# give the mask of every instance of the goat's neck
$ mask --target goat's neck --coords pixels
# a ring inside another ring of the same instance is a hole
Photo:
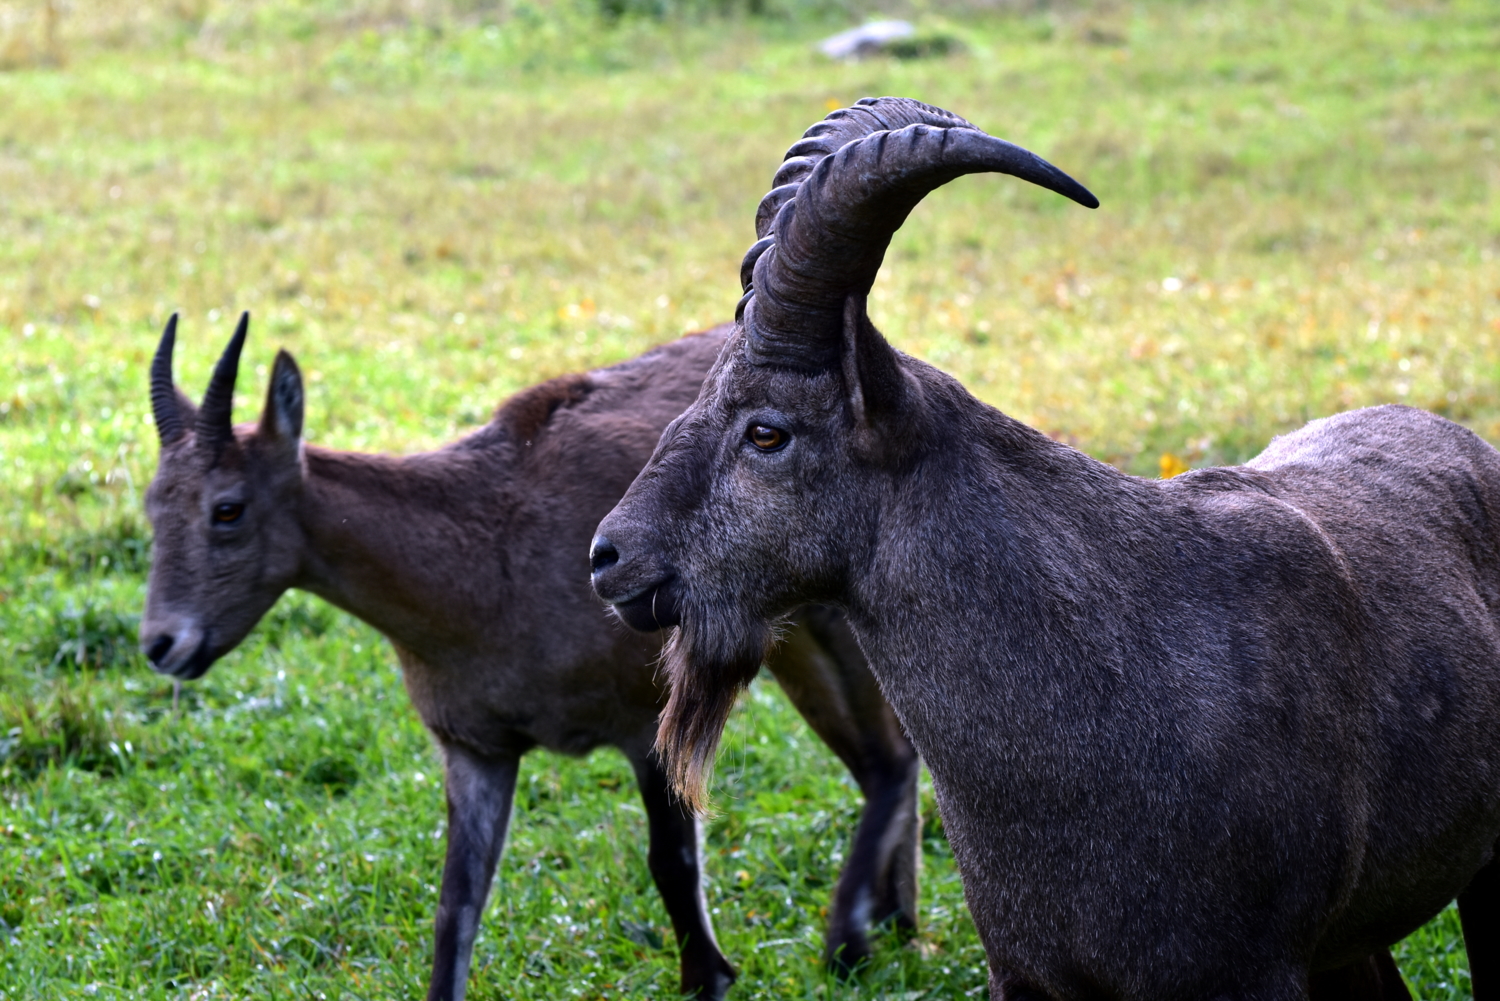
[[[460,640],[462,621],[473,622],[493,588],[484,586],[484,561],[471,558],[495,528],[493,496],[499,484],[490,483],[491,515],[486,521],[469,508],[481,501],[474,481],[480,478],[475,455],[448,450],[405,457],[334,451],[307,446],[300,518],[306,542],[302,578],[295,583],[357,616],[407,648],[420,651]]]
[[[881,507],[879,537],[868,570],[854,575],[850,605],[858,630],[893,657],[878,673],[895,685],[947,678],[956,690],[967,672],[981,671],[997,689],[1013,688],[1018,704],[1037,696],[1036,711],[1045,716],[1056,686],[1091,689],[1089,675],[1108,689],[1119,679],[1110,637],[1152,594],[1153,568],[1170,545],[1158,484],[1129,476],[1047,437],[964,394],[941,401],[948,432],[920,469],[893,485]]]

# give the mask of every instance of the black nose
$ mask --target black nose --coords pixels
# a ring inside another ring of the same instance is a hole
[[[597,574],[618,562],[619,558],[619,553],[607,537],[603,535],[599,535],[594,538],[591,547],[590,554],[591,572]]]
[[[152,664],[157,665],[164,659],[171,649],[174,643],[173,637],[169,635],[164,635],[157,638],[146,652],[146,656]]]

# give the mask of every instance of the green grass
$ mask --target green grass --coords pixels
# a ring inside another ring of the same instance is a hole
[[[285,599],[251,640],[184,693],[175,712],[170,684],[145,673],[134,658],[80,673],[33,655],[34,671],[10,673],[1,706],[12,731],[1,776],[6,796],[0,836],[0,996],[44,998],[84,994],[213,997],[420,997],[442,850],[443,816],[438,766],[378,634],[308,597]],[[600,752],[581,762],[534,753],[523,772],[512,839],[478,950],[474,998],[674,997],[677,972],[669,925],[645,869],[645,825],[629,766],[617,752]],[[818,956],[830,884],[857,814],[858,794],[771,684],[757,683],[727,740],[718,792],[724,809],[709,825],[710,898],[726,946],[742,968],[747,997],[805,996],[828,990]],[[929,798],[927,805],[925,931],[915,950],[889,941],[872,983],[955,994],[983,983],[982,956],[962,906],[959,886]],[[34,565],[33,582],[3,606],[51,600],[54,588],[87,592],[97,581]],[[109,596],[128,608],[141,598],[141,581],[127,578]],[[17,616],[4,622],[8,636],[25,630]]]
[[[132,646],[148,551],[139,500],[155,461],[145,367],[167,313],[183,311],[178,373],[196,395],[238,309],[254,313],[240,413],[250,414],[276,346],[293,349],[308,375],[310,436],[332,446],[407,450],[431,446],[483,421],[499,398],[542,377],[609,362],[731,313],[754,208],[784,147],[829,108],[868,94],[908,94],[952,109],[1047,156],[1088,183],[1105,205],[1091,214],[1007,178],[967,178],[932,195],[894,241],[872,313],[897,344],[954,372],[987,401],[1138,474],[1242,459],[1309,417],[1392,399],[1432,407],[1500,442],[1500,19],[1482,2],[1236,1],[917,11],[925,27],[962,39],[964,54],[945,59],[826,65],[809,48],[838,17],[597,19],[589,6],[280,1],[146,6],[82,0],[64,8],[50,50],[36,41],[37,21],[0,20],[0,79],[0,339],[0,892],[0,997],[407,997],[421,994],[442,844],[438,766],[379,637],[307,597],[289,596],[239,650],[180,695],[147,671]],[[476,964],[474,998],[671,997],[676,961],[643,861],[643,825],[624,760],[603,751],[582,762],[533,754]],[[757,683],[726,739],[709,838],[710,893],[726,950],[743,971],[736,997],[851,997],[817,963],[821,914],[858,802],[844,775],[769,684]],[[929,803],[921,935],[909,947],[888,940],[858,997],[950,998],[983,985],[982,958]],[[1402,968],[1423,999],[1470,996],[1455,914],[1450,910],[1401,946]]]

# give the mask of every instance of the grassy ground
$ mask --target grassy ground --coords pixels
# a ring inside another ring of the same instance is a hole
[[[174,701],[132,649],[147,554],[139,497],[156,457],[145,386],[145,363],[168,312],[182,310],[179,375],[197,393],[238,309],[253,311],[243,413],[277,345],[294,349],[309,375],[309,435],[336,447],[421,449],[477,424],[506,393],[546,376],[611,361],[731,313],[752,214],[783,148],[829,108],[879,92],[920,96],[1037,150],[1089,183],[1105,206],[1090,214],[1008,179],[967,178],[929,197],[894,243],[872,312],[896,343],[957,373],[984,399],[1142,475],[1243,458],[1310,416],[1393,399],[1438,409],[1500,442],[1500,21],[1487,3],[1168,2],[921,15],[966,42],[967,53],[943,60],[826,65],[808,45],[838,23],[801,19],[600,23],[586,11],[519,3],[500,9],[349,2],[138,5],[82,0],[58,10],[49,38],[41,4],[0,4],[0,312],[0,536],[0,997],[407,997],[421,993],[443,832],[435,761],[378,635],[307,598],[289,596],[243,647]],[[815,958],[830,881],[854,817],[856,794],[771,685],[758,684],[735,719],[719,774],[709,867],[724,946],[744,972],[736,997],[955,997],[982,994],[982,960],[935,816],[928,810],[921,936],[909,947],[890,941],[859,991],[830,984]],[[623,759],[603,752],[581,762],[533,755],[474,974],[476,998],[671,997],[676,965],[642,859],[642,821]],[[1469,996],[1457,921],[1451,910],[1401,946],[1402,969],[1424,999]]]

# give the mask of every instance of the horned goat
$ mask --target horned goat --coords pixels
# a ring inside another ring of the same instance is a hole
[[[949,375],[892,349],[866,316],[867,297],[892,234],[927,192],[968,172],[1015,174],[1093,208],[1094,196],[1051,165],[943,110],[888,97],[834,113],[792,148],[757,216],[760,239],[747,255],[737,324],[695,403],[666,429],[655,453],[592,542],[595,588],[626,609],[648,602],[676,629],[665,656],[672,689],[657,741],[676,786],[695,805],[735,691],[755,673],[777,619],[807,601],[843,608],[881,686],[928,766],[998,999],[1301,999],[1390,961],[1379,953],[1458,898],[1477,999],[1500,989],[1500,508],[1500,454],[1468,430],[1422,410],[1390,406],[1332,416],[1277,439],[1245,467],[1200,470],[1160,482],[1127,476],[979,402]]]
[[[141,643],[155,670],[183,679],[197,678],[238,643],[289,587],[310,591],[376,627],[395,647],[410,698],[443,752],[449,818],[429,999],[462,999],[475,935],[505,837],[521,756],[535,746],[576,756],[604,744],[621,748],[635,771],[649,822],[649,865],[677,935],[683,991],[704,999],[721,999],[735,975],[715,940],[701,884],[698,823],[673,796],[651,749],[665,692],[657,677],[661,640],[622,629],[589,590],[585,552],[592,529],[623,493],[670,418],[690,403],[725,337],[725,328],[692,335],[610,368],[554,379],[513,396],[486,427],[438,451],[401,457],[336,451],[303,443],[304,395],[299,370],[289,353],[278,353],[259,424],[231,426],[231,401],[248,318],[242,318],[198,408],[173,383],[174,316],[151,365],[151,395],[162,455],[145,503],[155,534]],[[837,612],[811,607],[766,663],[814,729],[847,764],[867,798],[852,851],[833,898],[826,945],[834,962],[850,966],[869,953],[867,934],[874,920],[914,927],[919,836],[916,781],[920,765]]]

